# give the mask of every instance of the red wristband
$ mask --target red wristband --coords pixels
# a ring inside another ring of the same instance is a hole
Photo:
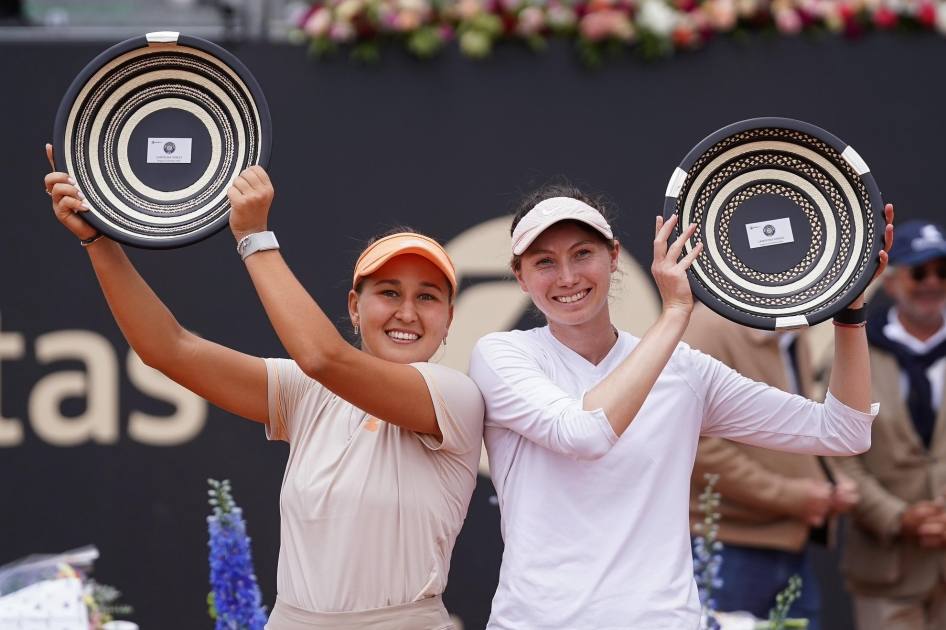
[[[833,322],[834,326],[838,327],[847,328],[862,328],[866,326],[866,322],[857,323],[853,324],[845,323],[834,320]]]

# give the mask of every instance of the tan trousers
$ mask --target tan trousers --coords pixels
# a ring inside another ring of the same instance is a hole
[[[858,630],[946,630],[946,584],[941,583],[924,597],[904,598],[869,597],[853,594],[855,617]]]
[[[452,630],[454,626],[443,604],[440,595],[412,603],[364,611],[328,613],[308,611],[293,607],[278,598],[264,630]]]

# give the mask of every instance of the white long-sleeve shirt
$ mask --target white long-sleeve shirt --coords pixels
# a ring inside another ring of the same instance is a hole
[[[847,407],[831,396],[822,405],[745,378],[718,361],[680,343],[629,428],[618,438],[602,410],[582,410],[582,397],[628,356],[639,340],[623,331],[607,356],[595,366],[554,338],[548,328],[489,334],[476,343],[469,373],[482,391],[486,404],[485,438],[492,477],[498,495],[505,550],[488,628],[513,630],[536,629],[603,630],[608,628],[689,630],[699,625],[699,603],[693,575],[688,516],[689,484],[699,435],[711,435],[790,452],[831,455],[860,453],[870,447],[870,426],[878,406],[868,414]]]

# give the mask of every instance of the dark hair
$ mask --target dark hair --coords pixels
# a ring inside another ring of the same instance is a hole
[[[408,232],[425,236],[435,241],[439,244],[440,240],[410,226],[402,225],[398,225],[374,236],[367,241],[359,253],[359,255],[372,244],[383,238],[397,234]],[[452,285],[447,281],[448,302],[452,302],[453,296]],[[363,278],[353,289],[359,294],[362,292]]]
[[[581,201],[598,210],[608,223],[613,225],[613,214],[609,209],[606,202],[601,196],[591,195],[566,181],[560,181],[546,184],[526,195],[520,202],[516,209],[510,229],[510,236],[514,232],[516,227],[523,217],[539,203],[547,199],[557,197],[569,197]],[[580,222],[570,221],[585,230],[610,248],[614,248],[615,240],[607,238],[599,232]],[[513,255],[510,261],[510,266],[513,271],[519,271],[521,264],[521,256]]]

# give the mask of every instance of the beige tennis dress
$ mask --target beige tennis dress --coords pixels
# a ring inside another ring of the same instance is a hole
[[[411,364],[423,375],[430,392],[443,440],[409,431],[366,414],[304,374],[294,361],[267,358],[269,393],[268,439],[288,441],[291,448],[280,495],[281,541],[277,572],[277,599],[266,630],[369,628],[373,630],[437,630],[453,627],[439,597],[445,588],[453,545],[465,517],[475,483],[481,446],[484,405],[478,389],[466,374],[432,363]]]

